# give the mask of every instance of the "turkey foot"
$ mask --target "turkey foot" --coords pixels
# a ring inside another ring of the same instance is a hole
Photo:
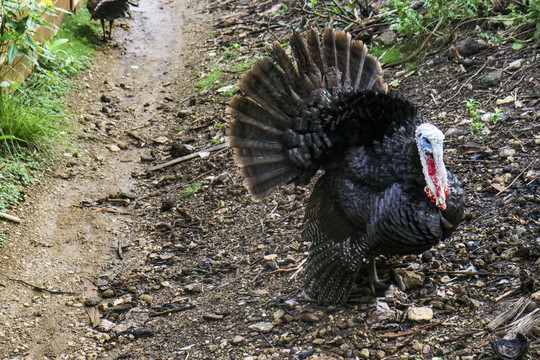
[[[376,297],[377,291],[378,290],[386,290],[389,286],[383,282],[379,281],[378,274],[377,276],[376,261],[375,256],[371,256],[370,258],[369,256],[369,272],[368,285],[372,295]]]

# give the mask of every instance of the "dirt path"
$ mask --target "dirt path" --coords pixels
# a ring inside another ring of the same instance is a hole
[[[84,280],[108,275],[102,271],[118,261],[118,243],[124,245],[135,238],[134,232],[137,228],[138,217],[111,212],[124,209],[109,201],[98,205],[99,198],[135,198],[137,191],[136,180],[131,174],[143,172],[147,165],[140,158],[152,156],[147,145],[125,134],[130,129],[151,143],[170,122],[171,115],[163,111],[165,99],[180,98],[184,86],[193,75],[184,75],[185,67],[196,52],[197,39],[204,24],[198,12],[199,1],[159,1],[141,0],[139,8],[133,9],[133,19],[118,23],[129,24],[129,32],[119,26],[114,29],[112,42],[104,44],[94,66],[80,78],[81,88],[70,97],[71,109],[81,126],[80,142],[66,157],[66,166],[47,174],[27,194],[28,201],[13,211],[24,218],[23,224],[11,226],[11,236],[0,254],[0,359],[26,357],[35,359],[95,356],[101,358],[83,306],[82,285]],[[53,291],[74,292],[69,294],[38,291],[29,284]],[[121,151],[115,146],[127,144],[127,149]]]

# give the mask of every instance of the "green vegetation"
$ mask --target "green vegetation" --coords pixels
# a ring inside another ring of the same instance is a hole
[[[12,206],[21,200],[25,187],[33,183],[33,172],[51,163],[53,151],[67,145],[66,136],[70,127],[68,115],[64,113],[65,97],[68,91],[74,85],[70,77],[88,67],[95,52],[96,34],[92,26],[86,9],[81,8],[78,15],[66,17],[64,24],[55,37],[38,45],[28,43],[27,36],[31,36],[33,27],[19,28],[25,33],[20,36],[19,44],[28,45],[18,47],[22,55],[39,53],[40,57],[31,76],[22,84],[3,81],[0,93],[0,212],[5,212]],[[0,228],[0,245],[5,239],[7,231]],[[18,1],[32,7],[27,3],[38,4],[32,1]],[[1,6],[13,1],[1,1]],[[38,21],[29,16],[34,22]],[[41,9],[43,5],[36,5]]]
[[[422,1],[410,0],[386,0],[386,6],[379,10],[377,17],[381,18],[389,25],[388,29],[396,31],[407,39],[389,48],[374,49],[380,55],[387,51],[380,61],[387,63],[394,63],[397,58],[399,62],[409,54],[413,57],[417,55],[426,44],[425,40],[431,37],[436,38],[441,38],[447,41],[451,40],[453,35],[460,27],[469,25],[486,23],[496,23],[498,28],[504,28],[496,34],[484,33],[479,35],[497,46],[509,41],[513,42],[513,48],[517,50],[533,39],[540,39],[540,1],[536,0],[517,2],[501,2],[489,0],[426,0]],[[371,10],[367,1],[359,0],[305,0],[301,2],[303,11],[312,16],[332,19],[335,28],[353,28],[357,26],[362,28],[362,22],[358,21],[358,15],[365,17],[369,16]],[[506,4],[506,9],[501,5]]]
[[[182,197],[187,198],[192,196],[195,194],[202,188],[203,184],[202,182],[196,182],[187,187],[182,193]]]
[[[223,71],[220,70],[216,68],[214,69],[213,69],[209,75],[208,75],[202,80],[195,85],[198,89],[203,90],[213,89],[217,88],[221,86],[218,81],[221,77],[223,75]]]
[[[483,110],[479,108],[479,102],[473,99],[467,99],[465,104],[471,117],[473,121],[471,124],[471,129],[474,134],[480,134],[484,129],[485,125],[484,121],[489,120],[495,126],[502,117],[502,110],[497,108],[495,109],[493,113]]]
[[[52,29],[53,25],[42,17],[45,14],[54,14],[54,8],[51,1],[46,1],[40,2],[32,0],[2,0],[0,3],[0,14],[2,14],[2,20],[0,23],[0,49],[6,49],[0,62],[0,77],[3,81],[5,75],[12,71],[18,72],[17,66],[27,67],[30,65],[38,65],[35,56],[43,53],[43,47],[37,40],[39,37],[37,31],[39,28]]]
[[[413,0],[389,0],[387,8],[381,9],[386,21],[396,30],[412,39],[425,36],[433,32],[442,31],[437,35],[444,35],[445,31],[450,34],[456,30],[456,26],[449,25],[462,25],[469,21],[482,20],[502,23],[509,28],[517,31],[521,26],[526,25],[530,26],[535,25],[536,29],[530,38],[540,39],[540,2],[531,0],[530,5],[523,4],[519,7],[513,3],[506,10],[510,10],[510,14],[504,15],[500,14],[502,9],[494,9],[492,0],[425,0],[420,7],[413,8]]]
[[[393,63],[398,62],[404,59],[409,51],[409,46],[405,45],[394,45],[390,47],[386,48],[378,45],[376,45],[371,48],[370,53],[374,56],[378,58],[381,63]]]

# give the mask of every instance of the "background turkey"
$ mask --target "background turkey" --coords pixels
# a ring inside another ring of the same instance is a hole
[[[88,9],[92,19],[97,21],[99,19],[101,23],[103,31],[103,38],[106,39],[105,21],[109,21],[109,38],[111,40],[113,23],[115,19],[122,18],[130,14],[130,4],[134,6],[138,6],[138,4],[134,2],[126,0],[88,0],[87,5],[87,9]]]
[[[379,255],[416,254],[423,252],[451,234],[462,218],[462,191],[455,176],[446,170],[443,160],[443,134],[435,126],[425,123],[423,117],[412,104],[401,98],[387,93],[387,87],[380,75],[381,69],[377,59],[366,54],[366,47],[360,41],[352,41],[348,33],[326,29],[321,44],[319,34],[312,29],[303,35],[295,33],[291,39],[295,65],[276,41],[270,50],[270,58],[261,59],[243,78],[239,85],[241,93],[231,100],[227,113],[231,117],[228,140],[230,146],[234,148],[234,159],[241,168],[245,186],[255,201],[259,201],[280,185],[288,182],[307,183],[320,168],[325,171],[316,183],[307,205],[305,227],[302,234],[304,240],[312,243],[306,267],[306,289],[310,295],[322,302],[334,303],[346,300],[357,277],[368,277],[372,290],[378,283],[374,258]],[[370,272],[359,274],[365,260],[370,260]]]

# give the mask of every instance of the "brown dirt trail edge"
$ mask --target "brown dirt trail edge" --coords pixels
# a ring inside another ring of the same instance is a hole
[[[0,252],[0,359],[23,358],[39,359],[54,358],[74,358],[95,353],[95,340],[88,331],[88,321],[82,301],[83,283],[84,279],[94,279],[100,272],[103,265],[118,261],[117,246],[133,236],[137,223],[137,217],[99,210],[115,206],[110,204],[95,205],[97,200],[108,197],[131,195],[137,192],[135,180],[131,176],[132,172],[144,172],[147,166],[140,157],[151,156],[141,142],[126,135],[131,129],[149,142],[160,135],[161,124],[167,122],[167,114],[155,110],[167,94],[179,99],[193,89],[188,81],[194,74],[184,74],[187,59],[198,57],[198,37],[204,36],[204,19],[199,10],[201,3],[196,1],[141,0],[139,8],[132,8],[132,19],[118,22],[113,32],[113,40],[100,46],[100,54],[92,68],[79,78],[80,88],[70,96],[70,112],[75,114],[81,125],[80,143],[65,157],[72,158],[66,165],[48,173],[26,194],[27,201],[12,212],[25,218],[20,225],[2,224],[11,228],[11,236]],[[76,295],[50,293],[33,288],[30,284],[53,291],[72,292]],[[127,150],[110,151],[118,141],[127,143]],[[122,29],[122,24],[129,24],[129,33]]]

